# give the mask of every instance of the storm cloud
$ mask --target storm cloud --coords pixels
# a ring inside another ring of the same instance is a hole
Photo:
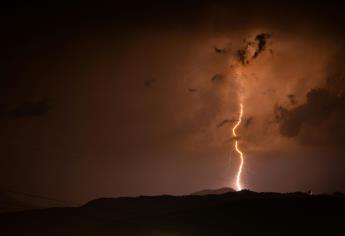
[[[237,55],[236,55],[239,62],[243,65],[247,65],[253,60],[254,60],[261,54],[266,50],[267,42],[268,44],[268,39],[270,39],[271,35],[267,33],[261,33],[257,35],[256,35],[254,39],[255,40],[248,40],[250,41],[245,40],[243,41],[247,44],[242,49],[238,49],[237,51]]]
[[[232,142],[224,143],[232,134],[233,123],[229,122],[217,129],[218,124],[226,118],[238,119],[239,101],[244,102],[243,121],[238,128],[240,145],[247,158],[244,172],[246,187],[260,191],[295,191],[312,188],[316,191],[328,191],[345,188],[345,181],[340,181],[339,175],[344,176],[343,169],[333,170],[342,164],[330,162],[323,153],[318,164],[304,157],[318,155],[317,146],[339,145],[343,129],[342,95],[343,78],[334,76],[343,66],[343,59],[334,54],[344,55],[344,14],[342,9],[331,4],[272,2],[187,1],[175,2],[116,3],[116,7],[99,8],[95,7],[66,10],[54,8],[45,10],[37,9],[6,11],[0,24],[4,24],[1,40],[3,46],[0,94],[0,103],[7,106],[0,108],[1,118],[1,146],[3,160],[0,166],[0,184],[67,199],[85,201],[95,197],[150,194],[181,194],[205,187],[214,188],[231,185],[237,170],[237,163],[229,164],[229,153],[236,160]],[[299,170],[302,161],[309,169],[304,173],[317,173],[308,177],[297,173],[295,179],[291,180],[291,170]],[[287,97],[290,93],[296,96],[297,104],[292,104]],[[299,152],[306,145],[313,147],[311,153]],[[327,77],[333,82],[328,86],[324,84]],[[54,104],[40,99],[50,97]],[[331,172],[324,171],[326,164],[330,166]],[[245,123],[250,116],[254,117],[253,122]],[[278,104],[275,114],[272,108]],[[337,158],[340,154],[335,152],[333,156]],[[273,122],[274,114],[278,119]]]
[[[270,34],[266,33],[260,33],[262,34],[258,34],[255,38],[255,40],[257,44],[255,52],[253,56],[253,58],[257,58],[263,51],[265,51],[267,43],[267,41],[271,36]]]
[[[302,143],[306,145],[310,145],[343,146],[345,143],[345,125],[343,121],[345,120],[345,94],[344,92],[337,94],[332,93],[326,89],[313,89],[308,92],[306,96],[306,102],[292,109],[288,109],[280,106],[276,108],[276,112],[279,125],[279,130],[281,135],[292,138],[297,138]]]

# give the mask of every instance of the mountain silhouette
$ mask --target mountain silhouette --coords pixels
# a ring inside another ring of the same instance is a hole
[[[196,192],[195,192],[190,195],[196,195],[200,196],[209,195],[214,195],[223,194],[231,192],[235,192],[235,190],[231,188],[225,187],[217,189],[209,189],[203,190]]]
[[[93,200],[80,207],[51,208],[47,209],[32,210],[13,213],[0,214],[0,235],[78,235],[89,236],[93,235],[102,236],[110,235],[129,236],[156,236],[163,235],[194,236],[213,235],[211,236],[234,235],[341,235],[345,232],[344,224],[345,200],[344,194],[339,193],[331,195],[309,195],[301,192],[291,193],[258,193],[247,190],[237,192],[230,192],[223,194],[176,196],[151,196],[111,198],[104,198]]]

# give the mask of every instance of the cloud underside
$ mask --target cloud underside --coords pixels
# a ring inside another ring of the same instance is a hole
[[[282,106],[277,106],[275,110],[277,119],[279,126],[279,130],[280,134],[286,137],[295,138],[303,144],[314,146],[337,146],[342,147],[345,143],[345,123],[343,122],[345,119],[345,93],[343,92],[336,94],[324,88],[313,89],[308,92],[306,96],[306,102],[291,109],[288,109]]]

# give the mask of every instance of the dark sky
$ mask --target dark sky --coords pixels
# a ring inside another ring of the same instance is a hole
[[[73,6],[69,8],[23,6],[19,8],[3,8],[1,13],[0,136],[0,189],[9,189],[80,202],[103,196],[170,194],[187,194],[204,188],[233,187],[239,160],[233,148],[234,140],[231,130],[238,116],[240,101],[244,106],[244,120],[238,130],[240,146],[245,155],[243,186],[256,191],[305,191],[312,188],[315,192],[345,191],[344,153],[345,137],[345,47],[345,16],[340,3],[330,1],[326,4],[314,3],[297,3],[259,1],[246,3],[211,1],[192,1],[181,3],[129,2],[105,6]],[[242,49],[246,53],[247,62],[238,57]],[[264,33],[267,37],[256,37]]]

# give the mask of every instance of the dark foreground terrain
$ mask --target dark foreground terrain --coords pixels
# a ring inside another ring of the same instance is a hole
[[[73,208],[55,208],[25,211],[12,213],[4,213],[0,215],[0,235],[71,235],[75,236],[80,235],[86,236],[91,235],[125,235],[134,236],[138,235],[161,236],[234,235],[345,235],[345,196],[341,193],[330,195],[315,195],[311,196],[303,193],[289,193],[285,194],[273,193],[256,193],[247,191],[231,192],[219,195],[189,196],[176,197],[172,196],[139,197],[133,198],[100,199],[92,201],[81,207]]]

